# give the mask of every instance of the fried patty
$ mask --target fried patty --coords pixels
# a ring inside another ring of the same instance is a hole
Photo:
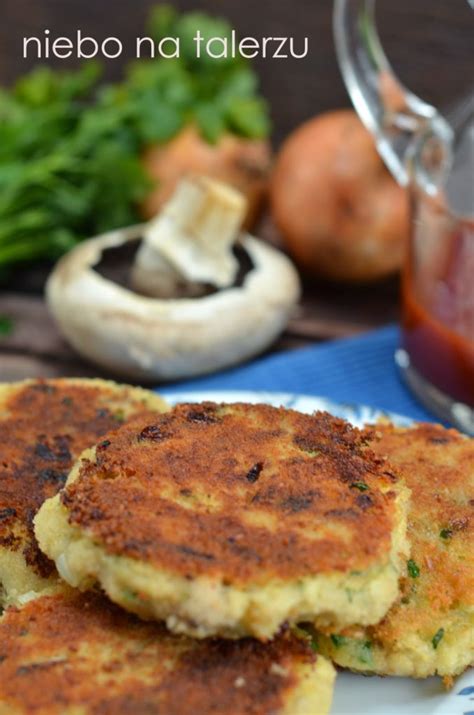
[[[99,380],[60,379],[30,381],[0,386],[0,605],[21,601],[31,592],[37,592],[54,585],[57,578],[54,564],[40,552],[33,532],[33,518],[45,499],[55,494],[62,487],[75,460],[85,448],[96,443],[100,437],[133,416],[149,414],[164,410],[164,402],[155,395],[146,391]]]
[[[0,621],[0,715],[197,715],[218,714],[223,715],[325,715],[330,709],[335,672],[330,663],[314,653],[307,642],[287,632],[265,645],[251,639],[236,641],[213,640],[199,641],[172,635],[160,624],[142,622],[97,595],[73,592],[65,595],[43,596],[20,609],[9,608]]]
[[[437,425],[421,424],[411,429],[399,429],[387,426],[380,429],[381,438],[376,447],[378,454],[388,457],[401,474],[412,491],[409,519],[409,535],[412,545],[412,555],[405,568],[400,598],[380,624],[364,629],[349,629],[335,635],[319,638],[322,651],[340,665],[356,670],[382,674],[421,677],[437,674],[448,677],[458,674],[474,663],[474,440]]]
[[[344,421],[322,412],[313,416],[263,405],[184,404],[154,420],[137,419],[85,454],[71,474],[64,492],[45,504],[36,518],[36,533],[42,548],[56,563],[61,574],[71,585],[86,589],[99,582],[114,601],[146,618],[165,619],[170,630],[200,637],[219,634],[228,637],[251,635],[264,639],[273,636],[284,621],[317,620],[325,624],[373,623],[381,619],[397,596],[399,572],[406,559],[406,492],[388,466],[366,447],[370,439]]]

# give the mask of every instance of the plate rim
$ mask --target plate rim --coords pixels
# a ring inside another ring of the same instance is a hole
[[[194,402],[206,400],[218,402],[224,402],[249,401],[255,403],[260,401],[264,403],[271,399],[273,405],[281,400],[281,406],[298,410],[297,402],[314,402],[315,406],[313,409],[325,409],[338,417],[342,413],[368,415],[372,414],[378,418],[383,417],[390,419],[393,423],[399,426],[409,426],[415,424],[415,419],[399,413],[374,407],[364,403],[350,402],[338,402],[322,395],[312,395],[305,393],[295,393],[289,392],[233,389],[227,390],[194,390],[167,389],[159,391],[162,396],[174,404],[181,402]]]

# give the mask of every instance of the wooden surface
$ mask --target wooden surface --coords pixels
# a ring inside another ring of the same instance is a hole
[[[12,334],[0,338],[0,381],[11,381],[29,377],[76,376],[95,376],[112,377],[100,369],[83,361],[62,339],[38,290],[46,274],[44,270],[29,272],[17,272],[6,291],[0,292],[0,317],[6,317],[13,322]],[[397,280],[393,279],[381,285],[363,288],[324,285],[316,281],[305,281],[303,299],[290,322],[288,328],[275,345],[270,348],[270,352],[297,348],[319,341],[357,334],[383,325],[397,319]],[[259,232],[275,245],[279,240],[268,220],[261,227]]]

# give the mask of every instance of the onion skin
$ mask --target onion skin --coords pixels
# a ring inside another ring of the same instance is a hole
[[[286,246],[302,270],[307,274],[345,283],[367,283],[382,279],[398,271],[402,265],[409,233],[409,212],[407,192],[396,184],[378,154],[372,137],[352,110],[339,110],[322,114],[304,124],[291,135],[284,144],[277,159],[271,183],[271,201],[273,217],[283,236]]]
[[[272,155],[270,144],[264,140],[250,140],[230,134],[223,135],[216,144],[209,144],[194,126],[189,126],[180,132],[174,139],[163,145],[153,145],[147,148],[143,156],[144,165],[155,186],[142,206],[143,218],[147,220],[155,216],[163,205],[171,196],[177,184],[185,175],[192,174],[206,175],[225,182],[242,192],[246,196],[248,203],[248,211],[244,227],[249,228],[257,221],[267,194],[271,167]]]

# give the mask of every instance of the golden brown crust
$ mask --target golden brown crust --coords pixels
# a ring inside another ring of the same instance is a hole
[[[233,584],[264,583],[270,578],[289,579],[326,572],[362,570],[388,558],[395,515],[395,477],[367,447],[368,439],[343,421],[322,413],[312,416],[263,405],[182,405],[155,420],[137,419],[97,446],[95,460],[84,462],[77,479],[61,494],[72,524],[86,529],[110,554],[130,556],[189,578],[205,575],[218,576]]]
[[[285,632],[266,646],[248,638],[236,641],[210,639],[200,642],[169,634],[162,625],[146,623],[128,614],[97,595],[72,592],[66,595],[46,596],[31,602],[21,609],[9,608],[0,622],[0,687],[1,703],[10,707],[13,712],[40,715],[60,715],[72,706],[81,706],[86,715],[147,715],[158,712],[164,715],[181,715],[188,713],[231,715],[257,715],[280,712],[288,696],[299,684],[298,665],[315,665],[316,657],[307,643]]]
[[[409,514],[409,533],[412,545],[412,560],[420,572],[414,579],[408,572],[401,582],[402,595],[380,624],[369,629],[375,641],[388,642],[395,641],[402,635],[412,632],[425,635],[428,640],[435,636],[445,617],[447,625],[451,613],[474,605],[474,440],[467,439],[455,430],[449,430],[435,424],[420,424],[412,429],[399,429],[387,426],[378,427],[380,441],[373,446],[378,454],[389,459],[400,472],[412,492],[411,507]]]
[[[45,578],[54,573],[54,564],[39,551],[33,530],[33,518],[44,500],[56,494],[64,485],[69,471],[80,453],[106,433],[117,428],[129,415],[154,414],[146,402],[156,400],[156,410],[160,403],[158,398],[136,389],[102,381],[101,380],[39,380],[0,387],[0,545],[10,550],[22,550],[27,564],[40,576]]]
[[[454,430],[431,424],[419,424],[411,428],[398,428],[388,425],[377,426],[379,441],[374,444],[374,450],[393,464],[412,492],[408,521],[408,534],[413,549],[400,583],[402,593],[380,623],[364,628],[350,627],[335,635],[328,631],[319,641],[320,651],[344,667],[386,675],[425,677],[437,674],[448,678],[461,673],[474,662],[474,441]]]

